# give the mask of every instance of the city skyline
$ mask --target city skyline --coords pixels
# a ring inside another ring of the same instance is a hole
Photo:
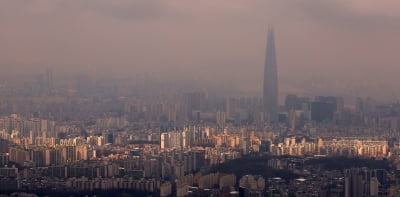
[[[396,197],[400,196],[400,107],[399,68],[400,0],[375,1],[355,0],[301,0],[297,1],[269,0],[192,1],[170,0],[90,0],[80,1],[58,0],[13,0],[0,2],[0,154],[0,197],[31,196],[55,196],[59,197],[88,196],[132,196],[195,197],[199,196],[232,197]]]
[[[183,3],[175,0],[161,3],[157,1],[101,1],[72,2],[60,0],[51,1],[47,0],[29,2],[17,0],[10,2],[1,2],[0,41],[5,46],[0,53],[0,67],[6,70],[8,75],[25,75],[52,67],[56,73],[74,74],[85,73],[97,76],[102,75],[118,77],[135,77],[137,73],[149,73],[157,78],[195,79],[206,85],[220,84],[233,86],[242,91],[261,95],[263,74],[261,71],[265,54],[265,24],[274,24],[280,33],[276,40],[279,44],[280,82],[280,90],[285,93],[280,98],[291,92],[310,94],[321,94],[325,91],[364,97],[378,95],[387,100],[399,99],[400,91],[394,86],[399,82],[396,73],[400,72],[398,64],[399,58],[397,54],[400,44],[396,37],[400,31],[399,25],[395,23],[400,17],[398,13],[399,2],[391,0],[380,2],[354,0],[322,1],[317,0],[294,2],[256,0],[248,2],[239,1],[221,2],[208,1]]]

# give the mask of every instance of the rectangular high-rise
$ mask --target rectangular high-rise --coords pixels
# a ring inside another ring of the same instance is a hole
[[[277,122],[278,118],[278,82],[277,71],[276,56],[274,36],[274,32],[272,27],[268,27],[268,34],[266,52],[264,72],[263,96],[263,110],[264,118],[267,122],[272,123]]]

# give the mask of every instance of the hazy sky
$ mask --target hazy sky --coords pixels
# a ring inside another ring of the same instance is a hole
[[[272,23],[275,28],[276,41],[280,82],[284,83],[294,79],[298,80],[315,76],[363,80],[396,80],[400,70],[400,0],[211,0],[60,0],[0,0],[0,66],[2,71],[17,72],[38,72],[47,67],[52,67],[57,71],[108,73],[135,76],[135,73],[144,71],[158,76],[190,78],[241,82],[256,89],[261,87],[267,26]]]

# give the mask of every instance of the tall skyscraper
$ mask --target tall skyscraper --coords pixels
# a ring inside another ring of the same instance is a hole
[[[276,56],[274,36],[274,32],[272,27],[268,27],[268,34],[266,51],[266,55],[264,71],[264,75],[263,98],[263,104],[264,120],[265,120],[271,123],[277,122],[278,118],[278,82],[277,71]]]

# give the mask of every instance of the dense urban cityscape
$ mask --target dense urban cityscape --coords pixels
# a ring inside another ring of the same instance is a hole
[[[2,191],[11,194],[16,191],[42,195],[96,195],[122,193],[156,196],[376,196],[400,196],[400,156],[400,103],[379,104],[372,98],[356,98],[354,105],[346,106],[343,98],[335,96],[317,96],[313,98],[299,96],[292,94],[287,95],[283,105],[268,104],[277,110],[272,112],[264,107],[270,100],[270,95],[262,97],[225,97],[208,94],[204,91],[189,91],[158,95],[154,94],[170,87],[156,87],[151,79],[139,76],[132,87],[124,87],[116,83],[107,87],[107,83],[95,82],[87,76],[78,76],[73,86],[55,81],[52,69],[47,69],[43,75],[38,75],[35,80],[21,85],[3,84],[1,89],[2,97],[0,104],[0,136],[1,140],[0,155],[0,187]],[[267,47],[267,52],[276,49]],[[268,42],[275,42],[270,36]],[[272,94],[266,90],[263,94]]]
[[[276,38],[286,29],[278,25],[265,25],[263,40],[266,46],[263,54],[264,62],[256,72],[262,73],[262,78],[253,77],[259,86],[246,86],[235,89],[240,82],[225,77],[235,72],[227,68],[223,68],[224,77],[218,78],[219,82],[206,85],[201,83],[208,73],[218,75],[218,69],[199,74],[200,78],[190,79],[191,75],[184,79],[171,75],[177,68],[161,77],[155,76],[150,72],[137,71],[128,75],[102,74],[76,71],[68,73],[56,66],[34,67],[32,72],[23,71],[10,74],[6,68],[1,67],[0,80],[0,197],[73,196],[155,196],[198,197],[202,196],[259,197],[400,197],[400,106],[397,87],[380,86],[376,89],[388,89],[390,96],[360,92],[373,86],[366,85],[360,86],[339,81],[332,85],[323,80],[310,79],[310,84],[300,84],[308,90],[319,89],[315,91],[300,91],[295,88],[281,88],[287,80],[279,78],[280,66],[279,60],[292,58],[283,55],[278,57],[280,45]],[[138,13],[132,17],[147,18],[145,12],[164,12],[139,4],[124,9],[115,4],[119,12],[110,14],[127,20],[132,10]],[[38,6],[31,9],[31,14],[46,13],[55,7]],[[345,93],[330,92],[327,86],[348,86]],[[80,17],[87,19],[97,12],[106,12],[107,8],[99,7]],[[9,59],[0,56],[0,66],[4,66]],[[180,15],[166,15],[165,18],[176,20]],[[98,5],[113,5],[102,0]],[[363,21],[361,14],[354,24]],[[306,77],[293,71],[297,78]],[[0,42],[5,39],[0,32]],[[145,10],[134,9],[137,5]],[[0,27],[5,24],[0,18]],[[64,42],[55,39],[49,42]],[[188,43],[188,48],[197,47]],[[154,59],[163,57],[155,54]],[[323,6],[319,9],[325,9],[331,6]],[[365,81],[359,84],[374,83]],[[260,86],[253,94],[249,93]]]
[[[277,122],[269,123],[263,119],[263,99],[256,97],[225,98],[213,96],[201,91],[186,92],[160,96],[144,96],[128,95],[129,91],[118,87],[90,93],[94,89],[101,89],[87,79],[80,82],[75,89],[64,89],[55,85],[52,70],[47,70],[44,77],[20,89],[14,87],[2,86],[1,112],[0,125],[1,150],[0,157],[0,189],[9,194],[16,191],[41,194],[78,195],[88,194],[99,195],[103,192],[133,193],[137,195],[182,196],[236,196],[240,195],[249,196],[399,196],[400,169],[399,144],[400,104],[377,104],[373,98],[357,98],[354,106],[345,106],[343,98],[331,96],[318,96],[314,98],[287,95],[284,104],[278,108]],[[39,95],[33,95],[32,90]]]

